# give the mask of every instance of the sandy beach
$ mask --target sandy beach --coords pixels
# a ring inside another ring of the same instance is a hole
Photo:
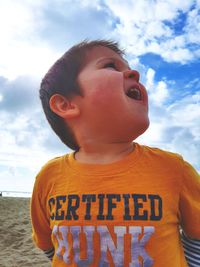
[[[30,198],[0,197],[0,267],[27,267],[31,266],[38,267],[50,267],[51,265],[49,261],[43,253],[43,252],[36,248],[32,242],[31,233],[30,208]]]

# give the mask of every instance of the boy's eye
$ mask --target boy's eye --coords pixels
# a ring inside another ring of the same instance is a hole
[[[114,62],[110,62],[106,63],[103,67],[104,68],[111,68],[117,70],[117,68]]]

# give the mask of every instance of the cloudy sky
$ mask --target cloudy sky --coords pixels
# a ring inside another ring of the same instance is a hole
[[[7,0],[0,2],[0,30],[1,34],[0,51],[0,190],[23,191],[31,192],[35,175],[46,161],[56,156],[69,152],[69,149],[65,147],[51,130],[44,117],[38,97],[38,89],[42,77],[53,63],[59,57],[72,45],[86,38],[91,39],[104,38],[117,40],[121,47],[126,49],[126,57],[129,61],[132,68],[139,70],[141,74],[141,81],[145,84],[149,94],[151,126],[147,132],[136,141],[145,144],[158,147],[182,154],[184,158],[200,170],[200,12],[200,0],[142,0],[138,1],[130,0],[47,0]]]

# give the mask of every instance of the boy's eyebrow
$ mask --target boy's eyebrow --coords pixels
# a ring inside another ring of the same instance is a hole
[[[129,65],[127,60],[123,59],[121,59],[113,57],[101,57],[103,58],[99,58],[97,62],[97,64],[102,62],[103,61],[110,60],[115,61],[119,61],[119,62],[124,64],[128,69],[131,69]]]

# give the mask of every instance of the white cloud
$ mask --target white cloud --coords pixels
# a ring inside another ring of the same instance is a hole
[[[102,8],[101,4],[101,0],[92,0],[94,1],[88,0],[81,0],[81,2],[78,0],[73,1],[75,2],[79,5],[85,6],[86,7],[88,6],[93,7],[99,9],[101,9]]]
[[[132,21],[137,24],[137,23],[154,21],[173,20],[177,16],[179,11],[183,11],[186,12],[192,5],[194,1],[187,1],[187,3],[182,3],[182,1],[173,1],[169,0],[163,1],[148,1],[144,0],[136,1],[130,0],[123,2],[123,6],[120,0],[106,0],[105,3],[111,10],[115,16],[119,17],[123,23],[125,23],[131,20]]]
[[[172,35],[172,30],[170,28],[160,21],[149,21],[149,22],[144,28],[145,32],[144,33],[145,37],[147,40],[151,40],[151,38],[156,38],[163,37],[164,35],[166,39],[166,37],[171,37]],[[156,39],[152,39],[154,40]]]
[[[1,75],[11,80],[13,80],[22,75],[31,75],[35,77],[40,78],[44,75],[49,68],[61,54],[58,53],[52,50],[50,47],[46,46],[45,47],[41,44],[34,44],[31,46],[27,43],[23,43],[16,41],[11,46],[7,46],[6,49],[10,49],[9,56],[2,51],[0,54],[1,59],[0,70]]]
[[[0,145],[1,149],[0,158],[0,180],[1,190],[27,191],[31,192],[34,181],[36,175],[44,164],[49,160],[55,157],[63,154],[69,151],[58,139],[55,134],[52,133],[46,121],[44,121],[42,116],[43,114],[41,110],[39,111],[30,111],[30,113],[19,113],[17,112],[12,115],[6,112],[0,113]]]
[[[149,130],[138,139],[140,141],[145,144],[158,147],[175,152],[180,154],[200,171],[200,165],[199,167],[200,157],[199,151],[200,149],[200,91],[192,93],[188,90],[188,94],[178,100],[174,100],[170,105],[164,102],[160,106],[156,100],[156,96],[162,100],[162,93],[160,97],[156,92],[159,92],[160,87],[164,86],[164,94],[163,99],[164,101],[172,90],[169,85],[171,84],[163,83],[163,81],[155,82],[154,78],[156,73],[153,69],[148,69],[146,76],[146,88],[149,86],[150,118],[151,123]],[[184,88],[190,88],[193,83],[199,83],[196,79],[190,84]],[[153,90],[156,95],[151,95]],[[176,88],[172,89],[176,91]]]
[[[146,87],[148,91],[149,95],[149,99],[152,104],[156,106],[162,106],[163,104],[167,99],[169,94],[167,86],[167,84],[163,81],[162,80],[157,82],[154,81],[155,73],[156,72],[152,69],[150,67],[147,71],[146,76]]]
[[[147,71],[146,78],[147,79],[146,86],[148,89],[149,90],[154,87],[154,82],[155,70],[154,70],[151,68],[150,67]]]
[[[194,56],[192,52],[191,52],[186,48],[175,48],[164,50],[162,55],[164,59],[168,62],[179,62],[183,64],[194,59]]]
[[[15,79],[17,76],[22,75],[29,74],[40,77],[49,64],[57,58],[58,54],[46,44],[41,41],[38,34],[44,26],[41,12],[42,1],[21,1],[23,0],[15,1],[9,0],[0,2],[0,27],[1,33],[0,56],[1,60],[0,65],[0,74],[5,77],[11,79]]]
[[[1,191],[5,191],[32,192],[32,190],[36,174],[33,172],[31,172],[25,168],[21,169],[18,169],[13,166],[13,167],[4,168],[4,170],[0,172],[1,190]],[[22,171],[23,169],[23,173]]]
[[[168,62],[179,62],[183,64],[192,61],[195,57],[200,56],[191,45],[193,43],[199,44],[200,33],[199,18],[199,12],[200,12],[198,4],[194,1],[180,1],[178,0],[174,1],[170,0],[164,1],[147,1],[143,0],[139,1],[131,1],[131,0],[124,2],[122,6],[120,1],[109,0],[105,2],[111,11],[119,20],[119,22],[113,34],[116,38],[120,39],[123,45],[127,48],[128,52],[133,54],[134,56],[138,56],[150,52],[160,55],[165,60]],[[179,16],[188,11],[188,15],[185,22],[182,27],[182,33],[181,31],[177,37],[173,27],[173,25],[179,23],[180,17]]]
[[[55,1],[47,10],[45,1],[21,1],[9,1],[1,1],[0,6],[1,14],[0,18],[1,42],[0,56],[1,60],[0,65],[0,74],[10,79],[14,79],[20,75],[37,75],[40,79],[50,66],[64,51],[67,47],[67,43],[76,42],[80,38],[95,36],[99,33],[105,37],[119,39],[123,47],[126,47],[128,53],[137,56],[150,52],[160,55],[165,60],[169,62],[179,62],[184,64],[193,60],[200,56],[200,51],[197,47],[191,48],[190,44],[200,44],[200,24],[199,7],[197,2],[193,9],[188,11],[195,3],[195,1],[148,1],[143,0],[139,1],[128,0],[121,4],[121,1],[107,0],[103,2],[98,0],[92,2],[87,0],[81,1]],[[165,23],[167,19],[173,25],[181,12],[186,12],[189,11],[185,27],[179,36],[175,36],[172,27]],[[60,19],[60,24],[48,16],[48,12]],[[94,32],[87,26],[91,24],[91,19],[96,32]],[[116,25],[111,33],[112,20],[116,20]],[[80,11],[82,14],[76,24],[75,19]],[[65,48],[61,49],[61,43],[65,43],[66,38],[66,44]],[[102,28],[102,19],[106,20],[106,24]],[[56,48],[54,42],[58,44]],[[4,52],[9,50],[9,54]]]
[[[187,42],[189,43],[200,44],[200,9],[198,9],[196,8],[189,12],[188,15],[186,25],[184,29],[186,33]]]
[[[200,138],[200,119],[199,121],[200,115],[200,92],[196,92],[195,94],[186,96],[182,99],[178,101],[177,101],[167,108],[170,113],[172,113],[171,118],[171,122],[179,126],[189,127],[193,127],[191,129],[192,132],[194,126],[195,128],[199,126],[199,131],[198,135]]]
[[[27,36],[30,32],[32,33],[39,25],[38,23],[34,23],[34,19],[36,13],[31,11],[33,10],[31,8],[25,1],[24,5],[21,1],[13,1],[10,0],[6,1],[1,1],[0,4],[1,15],[0,18],[1,32],[4,42],[10,42],[17,38],[17,39],[22,38],[24,39],[25,33]]]
[[[50,5],[45,1],[25,1],[21,0],[17,1],[7,0],[9,1],[1,1],[0,6],[0,24],[1,38],[3,41],[0,45],[0,75],[13,80],[20,75],[32,75],[41,78],[51,65],[66,51],[68,47],[77,42],[86,38],[91,38],[109,35],[112,27],[112,22],[108,11],[96,1],[92,4],[87,1],[52,1]],[[103,28],[102,21],[105,21]],[[91,29],[91,21],[93,26]],[[6,50],[10,52],[5,53]]]
[[[170,1],[157,1],[155,4],[154,9],[155,7],[155,18],[159,20],[172,20],[176,17],[178,12],[178,8],[180,8],[180,4],[175,6],[174,4],[170,3]]]

